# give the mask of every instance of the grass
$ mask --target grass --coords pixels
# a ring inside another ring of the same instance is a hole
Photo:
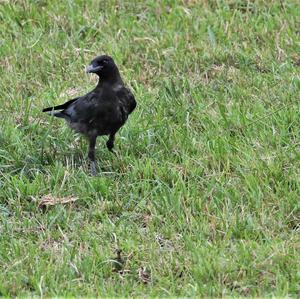
[[[298,297],[300,293],[300,240],[299,236],[300,214],[300,125],[299,91],[300,87],[300,5],[297,1],[97,1],[20,0],[0,2],[0,116],[0,295],[5,296],[190,296],[255,296]],[[97,55],[104,53],[112,55],[120,68],[123,78],[132,89],[138,102],[138,107],[116,138],[116,158],[105,149],[106,138],[98,138],[97,159],[102,171],[98,177],[90,177],[85,159],[87,144],[61,121],[52,119],[40,112],[43,107],[59,103],[93,89],[96,77],[84,74],[84,67]],[[79,197],[75,203],[39,209],[39,200],[48,193],[57,198],[69,196]],[[113,260],[116,249],[121,249],[126,262],[122,273],[114,272]]]

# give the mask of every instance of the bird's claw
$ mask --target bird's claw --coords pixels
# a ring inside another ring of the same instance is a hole
[[[96,176],[97,175],[97,171],[96,162],[95,161],[91,161],[90,168],[90,169],[92,176]]]

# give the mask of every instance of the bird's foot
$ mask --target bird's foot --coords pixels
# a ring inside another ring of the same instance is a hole
[[[96,176],[97,174],[97,166],[95,161],[91,161],[90,164],[90,168],[91,174],[92,176]]]
[[[114,137],[110,137],[108,141],[106,143],[107,148],[111,153],[115,154],[114,149],[113,151],[114,145]]]

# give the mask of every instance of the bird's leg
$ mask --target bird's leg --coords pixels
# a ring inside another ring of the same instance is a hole
[[[97,173],[96,166],[95,156],[96,137],[97,138],[98,137],[92,136],[89,139],[89,145],[88,158],[90,161],[90,167],[91,173],[94,177]]]
[[[109,151],[115,154],[115,152],[113,151],[115,136],[115,134],[110,134],[109,138],[106,144]]]

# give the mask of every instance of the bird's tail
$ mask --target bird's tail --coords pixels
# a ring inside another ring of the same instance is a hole
[[[43,109],[43,112],[45,112],[50,115],[53,116],[60,118],[64,118],[67,119],[68,117],[69,116],[60,111],[55,111],[52,109],[53,110],[49,110],[51,109],[50,107],[48,108]]]
[[[76,101],[79,98],[76,98],[72,99],[63,104],[57,106],[45,108],[41,111],[43,112],[47,112],[55,110],[62,110],[67,108],[68,106],[69,108],[69,105]]]
[[[60,106],[62,105],[60,105],[58,106],[51,107],[45,108],[41,111],[44,112],[54,112],[54,110],[61,110]]]

